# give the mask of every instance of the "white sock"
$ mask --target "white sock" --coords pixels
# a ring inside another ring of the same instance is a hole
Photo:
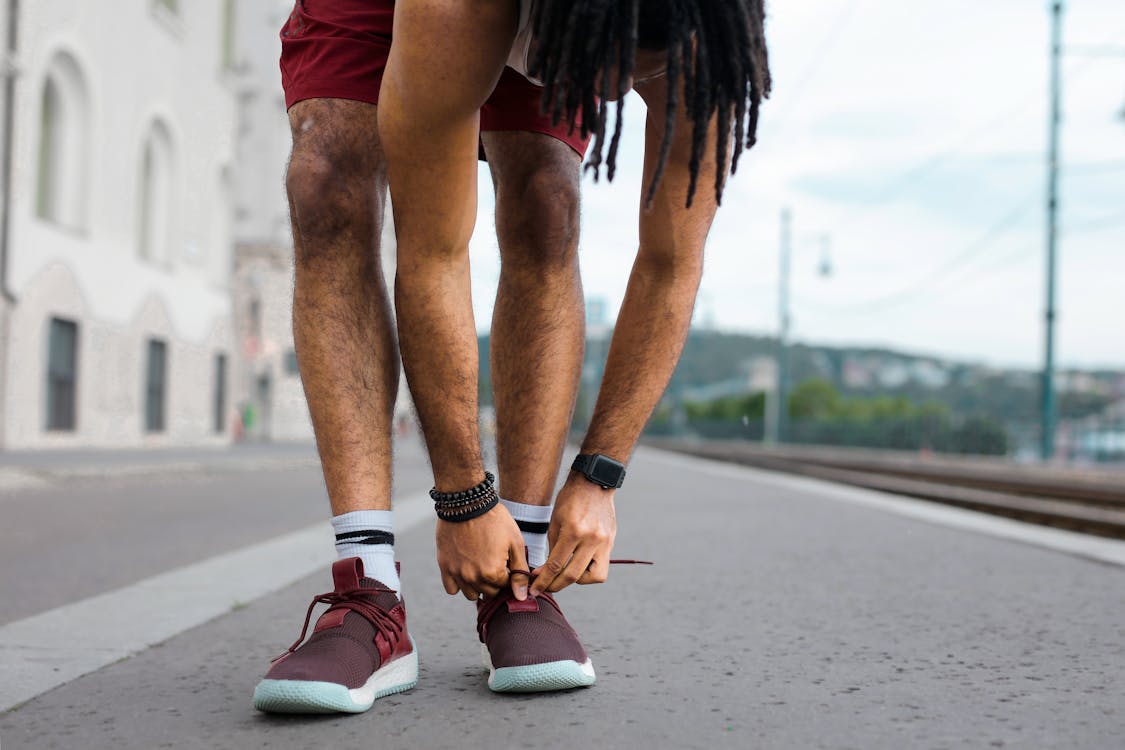
[[[552,506],[544,506],[532,505],[501,499],[502,503],[516,521],[519,526],[527,548],[529,565],[533,569],[542,565],[546,562],[548,555],[548,544],[547,533],[552,510]]]
[[[340,559],[359,557],[363,561],[364,575],[374,579],[397,592],[401,592],[401,583],[395,566],[393,524],[393,512],[388,510],[361,510],[335,516],[331,520],[336,536],[336,548]]]

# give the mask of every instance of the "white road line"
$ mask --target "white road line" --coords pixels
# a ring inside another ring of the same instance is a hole
[[[269,594],[328,566],[334,557],[330,524],[324,522],[253,546],[222,554],[124,587],[4,625],[0,629],[0,711],[7,710],[49,690],[129,656],[230,611],[233,607]],[[395,503],[395,532],[404,532],[432,517],[427,494],[421,493]]]
[[[13,467],[0,467],[0,491],[6,491],[13,492],[19,490],[24,490],[45,487],[50,484],[44,479],[27,470]]]
[[[927,501],[805,477],[764,470],[645,447],[638,453],[648,454],[664,463],[677,463],[688,468],[737,479],[748,480],[798,492],[815,494],[936,524],[1011,540],[1109,564],[1125,566],[1125,541],[1099,537],[1043,526]]]

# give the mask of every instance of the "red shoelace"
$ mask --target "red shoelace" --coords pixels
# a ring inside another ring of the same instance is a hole
[[[489,621],[496,610],[503,603],[514,597],[509,585],[501,588],[501,593],[496,596],[481,600],[482,606],[478,613],[478,633],[483,640],[482,628]],[[561,615],[561,609],[550,592],[543,592],[535,598],[539,601],[546,601]],[[654,565],[653,561],[647,561],[628,559],[610,559],[609,564],[621,564]],[[510,571],[510,575],[520,574],[528,577],[529,582],[535,578],[530,571],[514,569]]]
[[[364,617],[393,644],[400,638],[404,627],[382,609],[367,598],[376,593],[389,593],[397,596],[397,592],[385,587],[378,586],[368,588],[362,587],[339,592],[330,592],[314,597],[308,608],[300,636],[284,653],[273,659],[272,664],[294,652],[304,640],[316,604],[324,603],[330,605],[324,614],[333,610],[344,609],[352,610]]]

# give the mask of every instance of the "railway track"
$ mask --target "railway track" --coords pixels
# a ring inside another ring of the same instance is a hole
[[[766,469],[792,473],[956,506],[1050,526],[1117,539],[1125,539],[1125,471],[1117,472],[1043,466],[1026,466],[1002,460],[909,454],[886,451],[803,446],[764,447],[754,443],[734,441],[683,441],[652,438],[645,443],[657,448]]]

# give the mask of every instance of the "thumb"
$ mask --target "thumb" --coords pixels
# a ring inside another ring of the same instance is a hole
[[[527,559],[526,550],[522,536],[518,536],[511,544],[509,554],[509,571],[521,571],[510,575],[510,583],[514,597],[521,602],[527,598],[529,582],[529,576],[524,572],[529,570]]]

